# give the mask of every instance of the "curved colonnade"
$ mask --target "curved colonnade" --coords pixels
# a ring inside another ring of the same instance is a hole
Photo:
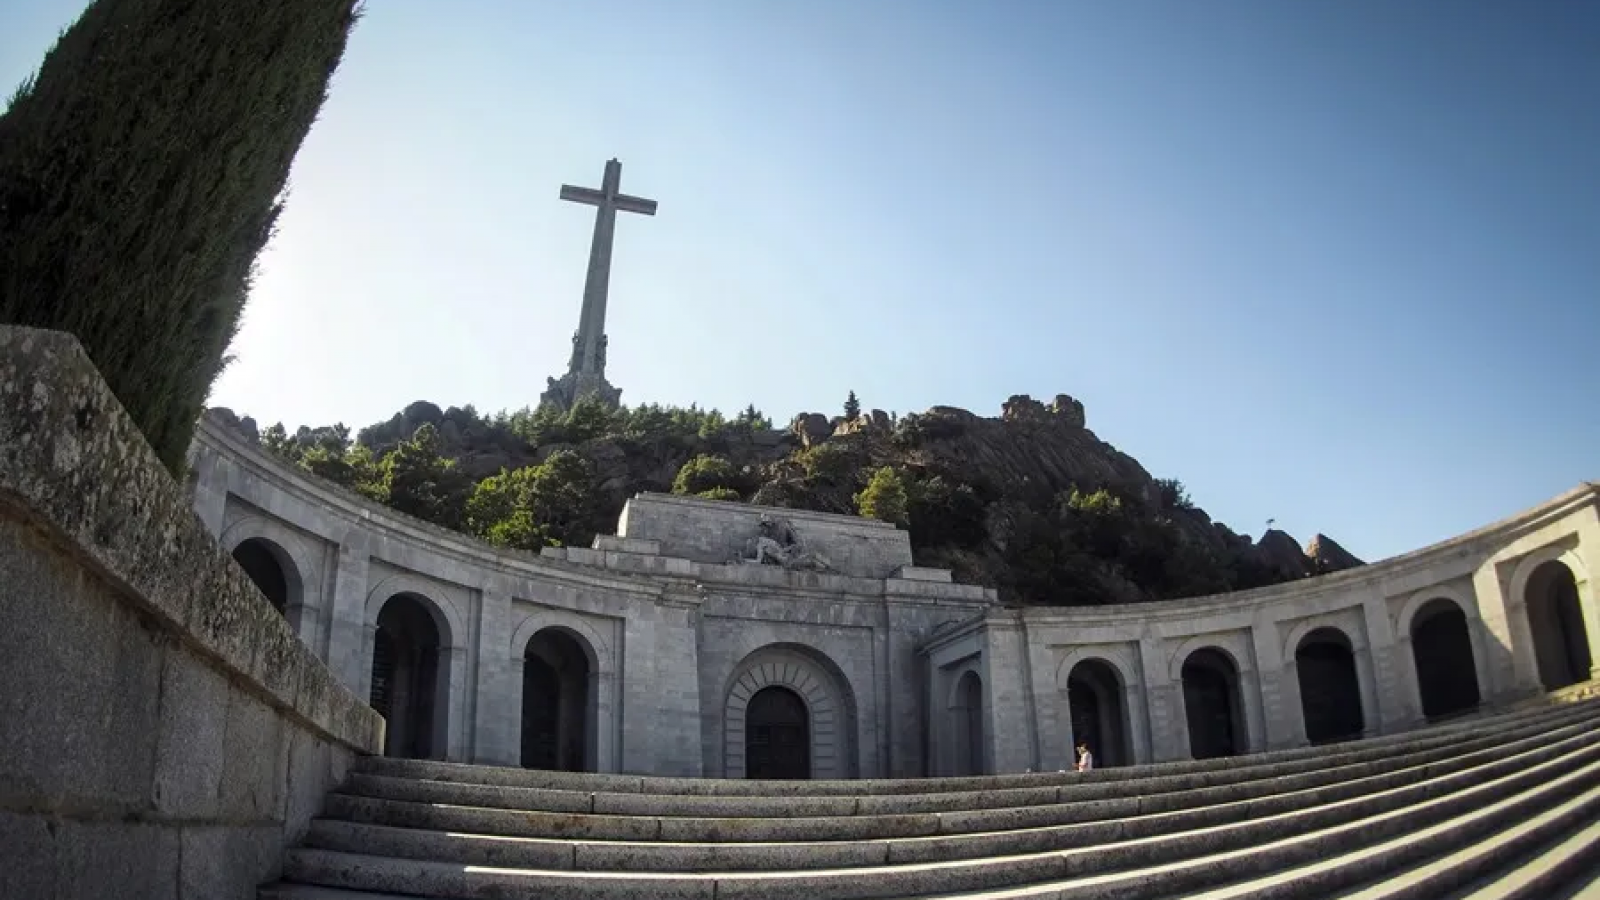
[[[992,590],[950,583],[948,573],[912,566],[905,533],[853,518],[769,509],[830,546],[832,574],[727,562],[728,552],[753,536],[758,508],[645,494],[631,502],[618,535],[536,556],[504,552],[394,512],[307,476],[208,419],[191,451],[195,511],[305,641],[386,718],[388,755],[568,770],[692,776],[783,778],[910,777],[1071,768],[1077,742],[1086,742],[1101,766],[1230,755],[1384,734],[1583,681],[1600,674],[1600,619],[1591,572],[1600,571],[1600,493],[1591,483],[1503,522],[1423,550],[1338,574],[1248,592],[1147,604],[1082,608],[1001,608]]]

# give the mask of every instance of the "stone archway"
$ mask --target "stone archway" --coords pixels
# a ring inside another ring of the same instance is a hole
[[[449,646],[449,634],[442,631],[437,613],[424,597],[403,592],[390,597],[378,612],[372,654],[370,705],[386,719],[385,756],[409,758],[443,758],[447,755],[450,667],[443,663],[443,650]]]
[[[566,771],[593,771],[595,766],[598,728],[597,693],[594,689],[593,651],[575,634],[562,628],[543,628],[530,638],[523,650],[520,763],[525,768]]]
[[[810,647],[776,643],[754,651],[736,666],[725,696],[723,719],[724,776],[730,778],[754,777],[748,769],[752,701],[767,687],[785,688],[802,702],[807,715],[809,776],[816,779],[836,779],[856,776],[855,752],[856,706],[849,684],[833,662]],[[768,700],[775,705],[782,700]]]
[[[1432,720],[1474,709],[1482,701],[1467,618],[1462,608],[1449,598],[1435,597],[1422,604],[1411,618],[1410,628],[1413,657],[1423,715]]]
[[[968,669],[957,680],[952,690],[948,710],[952,743],[950,754],[954,769],[950,774],[958,777],[985,774],[983,688],[981,677],[976,670]]]
[[[1525,604],[1540,681],[1545,690],[1552,691],[1587,680],[1593,663],[1576,579],[1571,569],[1561,560],[1548,560],[1538,565],[1529,576],[1524,589]]]
[[[253,537],[242,541],[234,548],[231,555],[274,608],[287,617],[290,604],[300,604],[298,576],[289,574],[294,571],[294,566],[283,549],[266,538]]]
[[[1355,654],[1349,638],[1339,629],[1321,626],[1311,631],[1300,640],[1294,654],[1306,736],[1312,744],[1359,738],[1365,730],[1365,720]]]
[[[770,685],[755,692],[746,708],[746,776],[753,779],[798,780],[809,778],[811,770],[810,747],[810,714],[803,699],[787,686]]]
[[[1196,760],[1237,755],[1246,751],[1248,742],[1240,684],[1239,669],[1230,656],[1217,648],[1207,647],[1193,651],[1180,668],[1191,756]]]
[[[1120,672],[1109,661],[1090,657],[1075,664],[1067,676],[1067,692],[1073,743],[1086,742],[1092,754],[1096,767],[1129,765],[1133,763],[1132,744],[1125,698],[1126,692]]]

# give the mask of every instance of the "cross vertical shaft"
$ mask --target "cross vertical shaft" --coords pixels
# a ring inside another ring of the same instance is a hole
[[[605,362],[605,322],[608,298],[609,278],[617,212],[622,211],[654,216],[657,206],[656,201],[620,194],[620,161],[613,159],[607,162],[600,190],[562,185],[560,199],[596,206],[596,214],[578,332],[574,337],[574,350],[568,374],[603,378]]]

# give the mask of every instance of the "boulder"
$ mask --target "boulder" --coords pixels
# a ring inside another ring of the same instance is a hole
[[[1305,553],[1312,561],[1318,572],[1329,573],[1355,568],[1365,564],[1362,560],[1356,557],[1332,539],[1319,533],[1313,536],[1306,546]]]

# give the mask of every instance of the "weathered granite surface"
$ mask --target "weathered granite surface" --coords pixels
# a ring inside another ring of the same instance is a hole
[[[356,755],[381,747],[383,719],[333,677],[194,516],[187,492],[166,472],[72,336],[30,329],[0,326],[0,620],[0,798],[0,897],[251,898],[258,883],[275,877],[284,847],[295,841]]]

